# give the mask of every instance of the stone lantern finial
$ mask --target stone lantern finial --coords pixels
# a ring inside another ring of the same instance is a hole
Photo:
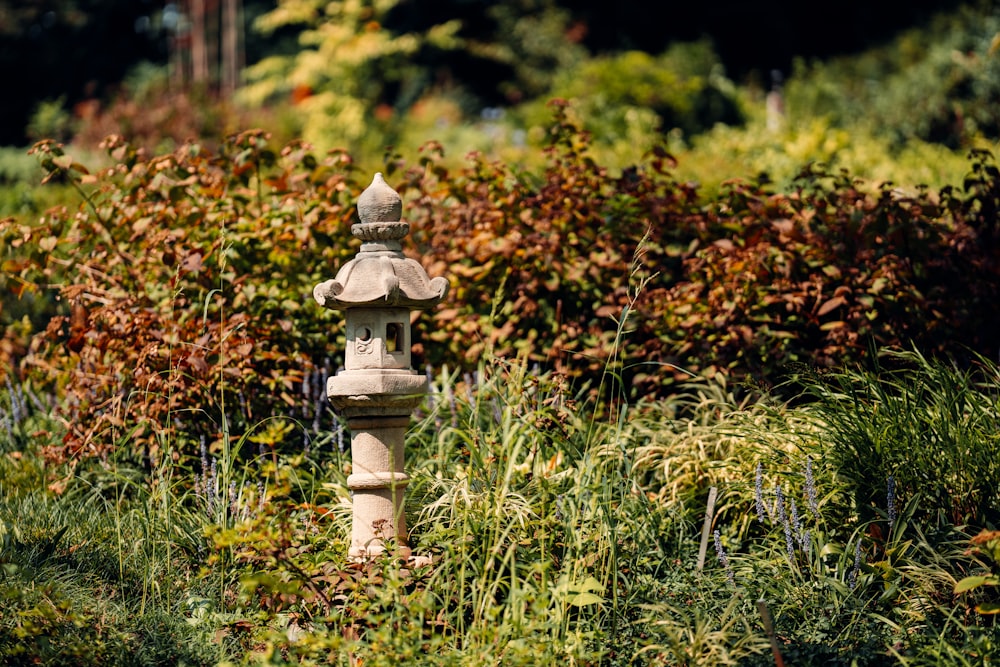
[[[357,205],[360,222],[352,226],[351,233],[362,241],[360,252],[338,271],[335,278],[316,285],[313,298],[322,306],[346,311],[346,340],[345,369],[328,379],[327,394],[333,407],[346,418],[351,432],[352,472],[347,481],[353,496],[353,518],[350,557],[367,558],[385,551],[387,542],[394,541],[399,554],[409,558],[402,494],[408,481],[403,465],[404,436],[412,411],[427,393],[427,378],[411,367],[411,309],[426,310],[443,300],[450,286],[444,277],[430,279],[420,263],[403,255],[400,242],[409,232],[409,223],[401,221],[402,199],[385,181],[381,173],[376,173],[370,186],[360,195]]]
[[[430,279],[420,263],[403,255],[400,242],[409,232],[409,223],[400,220],[402,207],[401,197],[384,180],[381,173],[376,173],[371,184],[359,197],[357,207],[361,222],[352,225],[352,234],[363,241],[360,253],[337,272],[336,277],[314,287],[314,297],[319,304],[331,308],[346,308],[384,303],[424,310],[434,306],[446,295],[449,287],[447,279],[440,277]]]
[[[398,193],[386,183],[381,172],[377,172],[368,188],[360,195],[357,204],[358,213],[362,224],[369,224],[375,222],[400,222],[402,212],[402,201]]]

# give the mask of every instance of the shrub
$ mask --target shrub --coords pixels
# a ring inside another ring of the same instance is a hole
[[[281,0],[277,6],[257,19],[254,24],[264,35],[287,29],[296,34],[300,49],[292,54],[270,55],[247,69],[248,84],[239,93],[242,102],[254,107],[284,99],[295,102],[302,117],[302,135],[309,141],[326,148],[346,145],[356,148],[379,134],[371,129],[377,125],[380,132],[391,133],[391,123],[372,122],[374,116],[391,116],[402,109],[393,109],[392,104],[409,105],[419,96],[426,74],[409,61],[421,48],[429,47],[446,51],[456,48],[459,22],[455,20],[432,26],[419,33],[396,34],[384,25],[397,1],[364,6],[349,2],[334,2]],[[400,99],[394,99],[390,90],[403,89]],[[380,104],[384,113],[372,114]],[[415,90],[405,90],[411,84]]]
[[[740,125],[743,118],[734,85],[728,80],[710,44],[705,41],[675,45],[659,56],[636,51],[589,59],[567,69],[557,78],[550,91],[550,96],[570,100],[584,128],[594,136],[597,144],[612,144],[624,138],[636,145],[650,145],[655,139],[655,133],[675,130],[688,137],[704,132],[718,123]],[[541,100],[517,110],[529,125],[544,125],[547,119]]]
[[[651,334],[676,356],[666,358],[684,368],[719,368],[747,372],[775,380],[774,371],[799,363],[829,367],[851,361],[867,346],[879,348],[910,340],[944,348],[949,320],[940,316],[940,309],[950,307],[940,296],[954,294],[943,281],[948,278],[961,282],[955,266],[948,266],[949,231],[935,219],[935,206],[926,194],[906,198],[885,185],[874,198],[858,188],[844,172],[835,176],[813,166],[802,173],[797,194],[773,195],[761,185],[732,182],[715,209],[706,213],[712,234],[700,240],[705,244],[685,258],[684,279],[650,298],[670,306],[659,311]]]
[[[68,431],[63,446],[50,451],[56,457],[104,454],[119,442],[152,458],[182,422],[188,452],[200,436],[213,442],[232,427],[235,433],[266,416],[301,409],[299,387],[326,358],[326,346],[338,333],[317,317],[299,318],[296,314],[326,270],[347,261],[349,206],[359,191],[349,157],[336,153],[319,162],[300,145],[290,145],[279,155],[267,148],[264,133],[249,132],[234,137],[214,155],[194,143],[153,159],[113,136],[105,145],[115,165],[93,175],[50,142],[35,147],[50,176],[76,183],[86,202],[77,212],[64,207],[49,210],[34,224],[4,220],[2,234],[8,251],[7,278],[21,293],[49,299],[51,319],[31,344],[24,370],[45,374],[62,396]]]
[[[445,168],[439,144],[428,143],[413,167],[389,153],[383,169],[405,198],[405,217],[414,225],[408,242],[433,275],[446,275],[455,287],[447,303],[419,321],[415,356],[432,365],[471,367],[486,348],[506,357],[520,356],[599,387],[610,372],[628,397],[668,394],[676,378],[716,372],[777,382],[799,364],[822,367],[850,364],[876,348],[915,346],[930,355],[992,352],[999,265],[991,243],[1000,177],[989,153],[975,153],[967,181],[934,197],[926,188],[907,195],[886,184],[871,192],[849,175],[813,165],[803,170],[792,193],[775,193],[764,183],[734,181],[716,196],[702,201],[696,187],[675,178],[673,157],[658,147],[635,166],[614,175],[591,158],[589,137],[569,121],[565,102],[557,101],[543,168],[524,172],[474,155],[460,171]],[[51,141],[34,148],[49,176],[82,194],[80,208],[51,208],[36,221],[2,220],[5,286],[20,297],[35,299],[29,320],[7,332],[6,362],[49,377],[61,394],[70,433],[58,456],[104,452],[118,441],[155,456],[156,439],[176,435],[175,424],[184,424],[187,452],[201,439],[239,433],[266,416],[314,417],[311,386],[335,369],[342,321],[308,307],[312,287],[350,259],[354,242],[347,232],[362,185],[350,156],[338,151],[319,158],[297,141],[276,153],[259,130],[233,136],[216,152],[193,143],[154,158],[115,137],[105,142],[113,166],[92,174]],[[17,333],[33,324],[43,328],[30,343]]]
[[[455,177],[437,166],[431,153],[406,185],[423,194],[412,203],[422,252],[468,282],[460,286],[451,307],[435,314],[434,340],[442,343],[478,331],[469,322],[484,322],[488,333],[464,348],[471,359],[489,342],[502,354],[520,349],[538,360],[593,377],[608,357],[607,342],[616,335],[614,319],[626,304],[641,312],[627,338],[631,357],[642,361],[625,371],[626,382],[655,392],[674,375],[667,368],[760,375],[773,381],[793,363],[832,366],[862,358],[870,348],[915,344],[933,353],[956,353],[955,342],[986,352],[991,344],[983,328],[993,327],[992,312],[979,306],[994,293],[996,265],[986,247],[982,220],[988,219],[996,177],[983,156],[974,156],[975,177],[961,193],[949,188],[941,206],[925,188],[910,196],[887,184],[870,193],[844,171],[831,173],[818,164],[803,169],[792,194],[773,193],[764,184],[734,181],[712,201],[699,203],[696,189],[673,178],[671,156],[655,150],[642,165],[614,177],[589,159],[587,136],[578,132],[559,106],[547,168],[538,176],[514,172],[476,156],[472,166]],[[506,299],[491,323],[483,321],[500,286]]]
[[[926,27],[905,32],[890,44],[857,57],[836,59],[825,63],[797,63],[786,87],[787,106],[792,117],[826,116],[840,127],[864,127],[886,138],[899,148],[915,138],[955,147],[970,148],[981,136],[992,140],[1000,136],[1000,117],[997,112],[997,101],[1000,97],[1000,61],[997,57],[996,37],[1000,24],[994,11],[986,5],[973,3],[950,14],[937,17]]]

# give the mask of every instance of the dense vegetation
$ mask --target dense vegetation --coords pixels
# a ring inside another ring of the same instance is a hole
[[[475,64],[509,65],[506,91],[522,100],[470,122],[465,92],[420,89],[425,63],[471,46],[466,29],[430,12],[420,30],[402,2],[368,5],[287,0],[257,24],[297,46],[258,61],[238,102],[219,106],[208,92],[177,92],[154,66],[135,75],[129,92],[81,125],[54,103],[35,114],[31,155],[0,154],[0,291],[0,660],[6,664],[678,664],[987,665],[999,655],[1000,467],[997,451],[1000,167],[995,163],[998,17],[980,8],[938,19],[931,49],[912,33],[859,58],[800,64],[781,90],[786,111],[765,113],[761,90],[729,81],[710,42],[677,43],[662,53],[621,52],[592,57],[565,37],[568,17],[553,5],[528,21],[504,2],[486,18],[500,33],[563,37],[480,52]],[[407,439],[409,540],[429,568],[387,558],[363,564],[346,560],[350,508],[348,434],[324,397],[325,380],[342,363],[343,320],[315,306],[311,289],[354,256],[355,202],[377,170],[401,193],[411,230],[404,250],[452,285],[446,303],[415,320],[414,358],[432,384]],[[860,72],[886,83],[876,92],[857,84]],[[395,21],[414,26],[411,33],[382,29]]]
[[[911,354],[891,359],[895,371],[812,375],[806,383],[815,400],[798,409],[768,400],[741,403],[721,379],[691,383],[667,401],[635,405],[612,421],[603,421],[563,378],[486,354],[476,374],[439,373],[408,439],[410,542],[418,553],[435,557],[434,565],[415,569],[388,559],[362,565],[345,560],[350,514],[345,479],[351,468],[326,409],[317,423],[262,420],[249,438],[260,447],[250,456],[232,435],[193,462],[173,456],[174,438],[163,436],[164,455],[146,470],[113,452],[102,461],[81,461],[73,473],[43,463],[38,448],[58,438],[61,426],[32,405],[45,398],[14,389],[0,463],[5,483],[0,515],[0,650],[7,664],[400,664],[552,664],[767,665],[776,649],[788,664],[881,665],[990,665],[997,654],[998,533],[979,528],[997,517],[997,368],[987,363],[973,374]],[[267,446],[275,423],[308,443],[297,452]],[[710,488],[719,490],[713,520],[700,535]]]
[[[482,107],[505,106],[545,93],[548,80],[558,68],[577,58],[635,50],[656,54],[671,44],[711,37],[726,69],[738,79],[775,69],[788,73],[793,57],[820,58],[856,53],[891,38],[894,33],[927,20],[933,13],[956,9],[958,0],[888,0],[874,5],[857,0],[845,0],[824,14],[824,30],[814,30],[812,12],[777,0],[763,0],[750,7],[732,0],[705,6],[695,3],[671,7],[668,21],[653,20],[642,2],[511,0],[500,3],[463,0],[351,2],[317,2],[313,0],[215,0],[207,2],[139,0],[38,0],[31,3],[0,0],[0,66],[8,73],[6,102],[0,109],[0,145],[21,145],[29,138],[51,137],[29,121],[33,115],[59,121],[64,132],[69,124],[88,119],[117,96],[136,96],[149,70],[171,71],[175,84],[194,66],[196,41],[204,45],[204,78],[195,79],[202,93],[219,89],[225,55],[226,7],[239,9],[234,32],[238,61],[251,65],[316,44],[301,38],[325,15],[346,26],[360,20],[365,33],[384,43],[389,35],[406,36],[410,43],[401,67],[399,50],[374,54],[363,48],[363,68],[376,79],[370,92],[381,92],[375,102],[400,110],[433,91],[449,90],[464,101],[466,111],[477,115]],[[449,43],[420,44],[420,36],[442,24],[452,24]]]
[[[455,173],[440,164],[440,146],[427,144],[416,166],[390,155],[383,169],[407,200],[413,245],[432,275],[447,275],[456,286],[447,306],[425,318],[417,357],[435,367],[470,368],[487,347],[502,357],[520,357],[593,385],[610,364],[628,398],[667,396],[678,378],[716,373],[775,385],[804,368],[849,366],[877,349],[915,346],[929,355],[993,355],[999,277],[995,244],[1000,181],[992,153],[975,152],[963,187],[904,194],[887,185],[868,191],[845,173],[832,174],[813,166],[802,171],[791,193],[774,192],[762,183],[732,182],[709,204],[701,203],[697,189],[674,178],[671,157],[660,150],[616,177],[590,159],[587,141],[556,103],[545,169],[532,175],[477,156]],[[55,459],[106,452],[124,439],[150,456],[176,410],[202,412],[226,395],[228,428],[240,434],[265,415],[297,414],[301,407],[292,390],[336,369],[330,349],[343,349],[341,325],[309,306],[311,289],[356,252],[348,231],[355,200],[368,179],[344,152],[317,157],[300,143],[273,150],[261,131],[238,134],[216,154],[194,143],[150,158],[118,137],[105,144],[113,165],[92,173],[52,142],[34,147],[51,179],[73,183],[85,202],[78,207],[54,207],[32,222],[12,218],[0,223],[0,235],[11,254],[5,261],[4,286],[21,297],[6,321],[5,363],[23,378],[68,398],[62,405],[69,431]],[[189,454],[201,437],[217,438],[223,429],[211,420],[199,420],[180,436]],[[629,363],[613,354],[623,311],[637,314],[628,334]]]

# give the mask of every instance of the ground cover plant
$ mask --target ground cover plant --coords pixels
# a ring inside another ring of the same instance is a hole
[[[768,396],[741,400],[722,379],[694,381],[672,398],[630,405],[608,420],[565,377],[487,353],[476,373],[437,372],[408,438],[410,542],[416,552],[435,557],[433,566],[416,568],[389,558],[361,565],[346,560],[350,517],[346,478],[350,470],[332,413],[308,450],[238,456],[236,447],[212,453],[195,463],[162,456],[152,473],[117,453],[80,463],[69,480],[41,455],[43,442],[58,439],[58,426],[24,391],[7,389],[3,444],[1,650],[8,664],[398,664],[401,660],[429,664],[775,664],[769,632],[787,664],[988,664],[996,657],[995,532],[979,530],[998,509],[995,493],[966,515],[968,523],[951,523],[952,509],[968,506],[961,490],[945,497],[906,484],[905,457],[916,446],[940,446],[945,455],[960,456],[970,445],[995,445],[997,368],[986,362],[974,374],[912,354],[892,356],[897,371],[887,383],[865,370],[813,376],[807,384],[823,398],[797,407]],[[842,393],[844,386],[867,386],[872,413],[888,410],[883,465],[868,481],[882,492],[858,494],[857,460],[837,456],[829,444],[858,410]],[[942,431],[964,432],[963,441],[942,442],[932,433],[914,445],[913,416],[939,419]],[[941,414],[941,402],[926,387],[950,382],[963,409]],[[698,556],[710,488],[720,498],[707,526],[708,556]],[[987,492],[994,478],[987,470],[968,485]],[[909,411],[891,408],[902,398]]]

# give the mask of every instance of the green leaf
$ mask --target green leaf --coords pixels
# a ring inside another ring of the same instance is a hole
[[[566,603],[572,606],[580,607],[603,603],[603,587],[601,583],[593,577],[587,577],[582,583],[572,583],[565,579],[560,582],[559,588],[566,596]]]
[[[983,603],[976,606],[976,611],[981,614],[985,615],[989,615],[1000,614],[1000,603],[991,602],[989,603]]]
[[[965,592],[984,585],[996,585],[1000,584],[1000,577],[993,575],[985,576],[969,576],[956,583],[954,590],[956,594]]]
[[[604,601],[602,597],[593,593],[585,592],[571,596],[567,601],[568,605],[579,607],[587,606],[597,604],[602,604]]]

